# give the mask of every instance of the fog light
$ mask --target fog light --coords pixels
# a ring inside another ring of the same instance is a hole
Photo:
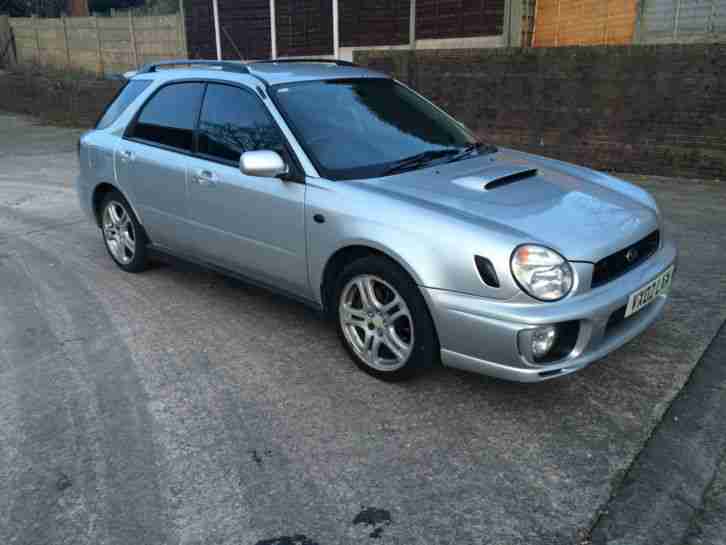
[[[553,347],[557,338],[557,330],[555,326],[545,326],[537,329],[532,332],[531,340],[532,344],[532,355],[537,359],[545,357]]]

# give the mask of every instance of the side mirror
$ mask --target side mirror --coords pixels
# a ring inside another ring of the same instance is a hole
[[[259,151],[251,151],[242,153],[240,160],[240,170],[244,175],[259,177],[278,177],[287,174],[289,170],[281,156],[276,151],[263,150]]]

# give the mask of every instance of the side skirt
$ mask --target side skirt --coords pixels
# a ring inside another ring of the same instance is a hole
[[[315,301],[298,295],[264,282],[258,280],[229,269],[186,255],[173,252],[166,248],[151,243],[147,246],[152,257],[171,265],[180,264],[189,265],[212,271],[227,277],[233,278],[247,284],[258,287],[298,302],[319,313],[322,318],[324,316],[323,307]]]

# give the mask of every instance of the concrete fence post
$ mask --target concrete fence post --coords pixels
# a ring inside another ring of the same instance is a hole
[[[37,18],[34,14],[31,18],[33,30],[34,30],[35,43],[36,55],[35,54],[36,63],[39,67],[41,64],[41,52],[39,36],[39,32]]]
[[[677,40],[678,35],[679,31],[681,10],[681,0],[676,0],[673,28],[673,37],[674,41]]]
[[[271,20],[270,28],[271,50],[271,56],[272,60],[277,59],[277,36],[276,13],[276,7],[275,0],[270,0],[269,4],[270,10],[270,22]]]
[[[409,13],[409,48],[413,50],[416,46],[416,0],[410,0]]]
[[[180,58],[187,58],[189,57],[186,45],[186,21],[183,0],[180,0],[180,10],[177,16],[177,26],[178,54]]]
[[[137,49],[136,40],[133,21],[133,14],[132,10],[129,10],[129,28],[131,45],[133,57],[134,69],[138,69],[139,65],[138,53]]]
[[[521,47],[527,45],[523,43],[523,19],[524,17],[523,0],[509,0],[511,6],[509,11],[510,15],[509,30],[509,41],[507,45],[510,47]]]
[[[214,32],[216,51],[217,60],[222,60],[222,56],[221,37],[219,17],[218,0],[212,0],[214,30]]]
[[[339,59],[340,57],[340,48],[339,15],[339,0],[332,0],[333,38],[333,44],[334,58]]]
[[[67,67],[71,69],[72,61],[71,54],[71,50],[68,37],[66,17],[64,15],[61,19],[62,28],[63,32],[64,46],[66,55],[66,59]]]
[[[104,66],[102,52],[102,47],[101,34],[98,22],[98,16],[94,15],[93,17],[96,36],[97,48],[97,56],[98,60],[97,65],[97,71],[98,75],[102,77],[104,74]]]
[[[706,33],[715,33],[716,31],[717,4],[716,0],[712,0],[711,11],[707,24]]]

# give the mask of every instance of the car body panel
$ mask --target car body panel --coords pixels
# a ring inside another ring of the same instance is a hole
[[[462,216],[448,215],[435,206],[396,198],[374,190],[364,182],[334,182],[322,180],[309,181],[307,198],[308,216],[321,213],[327,219],[324,225],[309,225],[308,240],[308,254],[311,286],[321,287],[325,265],[334,253],[348,246],[367,246],[388,255],[404,267],[419,285],[467,292],[498,299],[512,298],[519,290],[513,282],[503,283],[500,288],[489,287],[480,279],[474,263],[474,255],[484,255],[496,262],[503,260],[507,263],[513,247],[519,239],[516,233],[501,229],[496,239],[487,238],[486,226],[472,223]],[[502,269],[497,271],[504,279],[508,273]],[[495,231],[497,226],[489,225]]]
[[[660,312],[651,312],[665,296],[622,322],[618,327],[607,331],[607,325],[612,315],[626,305],[629,296],[676,262],[676,248],[668,239],[657,254],[612,283],[583,293],[577,297],[546,304],[501,302],[445,290],[424,289],[440,338],[441,345],[454,354],[462,354],[481,362],[482,368],[491,362],[519,369],[544,371],[576,365],[602,346],[608,346],[611,350],[631,339],[635,330],[646,327],[656,319]],[[520,331],[542,325],[581,320],[583,348],[564,361],[545,366],[535,366],[523,359],[522,354],[511,346],[516,346],[516,335]]]
[[[187,203],[187,172],[190,158],[184,154],[124,139],[118,142],[114,156],[117,182],[125,191],[128,197],[143,218],[143,225],[150,239],[165,247],[186,251],[190,249],[186,243],[185,220],[188,216]]]
[[[500,151],[493,154],[437,166],[366,182],[381,192],[402,195],[469,219],[472,223],[486,225],[494,223],[528,235],[531,241],[543,244],[557,251],[568,260],[594,262],[644,237],[657,228],[657,219],[655,210],[617,190],[590,180],[587,170],[567,173],[545,159],[537,159],[511,151]],[[522,167],[537,169],[537,175],[493,189],[483,189],[490,170],[500,173],[503,167]],[[467,182],[482,179],[480,187],[456,182],[465,178]]]
[[[283,289],[307,298],[311,297],[307,270],[305,224],[305,184],[283,181],[279,179],[245,176],[238,168],[199,158],[189,158],[190,182],[188,188],[189,226],[192,251],[207,260],[229,268],[240,270],[267,283],[280,284]],[[194,182],[194,172],[203,170],[213,174],[215,180],[210,184]]]
[[[247,66],[252,74],[271,85],[321,80],[359,78],[372,78],[389,77],[379,72],[356,66],[343,66],[332,63],[319,62],[311,63],[289,63],[283,62],[266,62],[252,63]]]

